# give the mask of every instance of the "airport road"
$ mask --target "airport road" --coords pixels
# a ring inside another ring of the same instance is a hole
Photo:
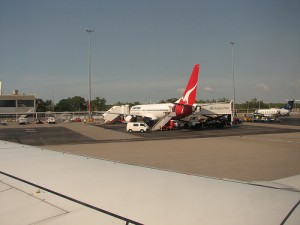
[[[221,129],[183,130],[130,134],[126,133],[124,124],[110,126],[92,125],[81,123],[62,123],[54,125],[43,124],[43,125],[8,126],[0,128],[0,139],[26,144],[41,146],[49,149],[98,158],[119,161],[131,164],[205,176],[251,181],[273,180],[294,175],[300,174],[300,126],[294,126],[282,124],[268,124],[246,123],[238,126]]]

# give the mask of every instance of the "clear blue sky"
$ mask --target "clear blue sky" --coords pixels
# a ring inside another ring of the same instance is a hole
[[[236,101],[241,102],[257,98],[267,102],[283,102],[289,98],[300,99],[300,0],[294,0],[169,0],[25,0],[0,0],[0,79],[3,83],[3,94],[11,94],[13,89],[18,89],[20,93],[36,94],[38,98],[51,99],[57,102],[61,99],[76,96],[88,97],[88,33],[84,31],[89,28],[95,30],[92,34],[92,98],[99,97],[107,99],[107,103],[139,101],[143,103],[158,101],[181,96],[181,91],[185,86],[194,64],[201,63],[201,69],[197,99],[204,99],[232,98],[231,42],[236,42],[234,49],[235,61]]]

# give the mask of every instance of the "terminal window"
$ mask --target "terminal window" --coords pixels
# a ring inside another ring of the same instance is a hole
[[[18,107],[34,107],[34,100],[19,100],[17,101],[18,103]]]
[[[0,100],[0,107],[16,107],[16,101],[14,100]]]

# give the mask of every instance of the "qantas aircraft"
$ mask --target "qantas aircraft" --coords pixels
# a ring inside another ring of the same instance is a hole
[[[254,112],[254,113],[263,114],[265,116],[272,116],[276,117],[281,116],[285,116],[289,115],[292,110],[293,106],[295,100],[289,100],[287,103],[287,105],[280,109],[279,108],[263,109],[259,109]]]
[[[200,65],[196,64],[194,67],[192,72],[185,90],[181,98],[174,103],[151,104],[143,105],[136,105],[131,107],[129,115],[125,117],[125,121],[129,122],[133,117],[142,117],[151,120],[158,120],[162,118],[171,112],[175,113],[172,119],[180,119],[185,117],[191,114],[193,110],[193,105],[196,101],[196,97],[198,78],[199,71]]]

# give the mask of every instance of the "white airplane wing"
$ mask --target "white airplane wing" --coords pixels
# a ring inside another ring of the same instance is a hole
[[[231,225],[238,224],[249,225],[260,224],[269,225],[274,224],[297,225],[300,220],[300,192],[280,189],[261,185],[253,185],[241,182],[203,177],[148,168],[57,152],[35,147],[0,141],[0,225],[27,224],[49,225],[56,224],[108,224],[135,224],[172,225],[226,224]]]

